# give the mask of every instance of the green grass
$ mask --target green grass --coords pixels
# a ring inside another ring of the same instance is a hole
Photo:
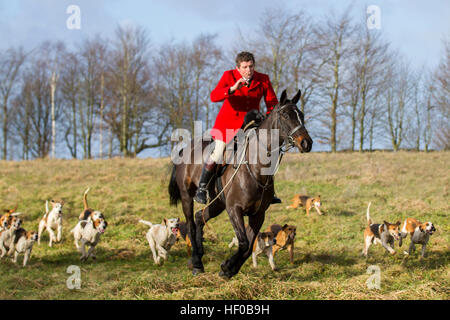
[[[236,248],[227,248],[234,234],[226,212],[209,222],[205,230],[205,255],[203,259],[206,273],[194,277],[186,266],[187,257],[183,240],[171,249],[169,260],[161,267],[154,265],[145,236],[148,227],[138,223],[139,218],[158,223],[165,217],[184,217],[180,207],[170,207],[167,189],[170,170],[169,159],[55,160],[42,160],[18,162],[0,162],[0,208],[12,208],[18,203],[18,211],[24,213],[24,227],[28,230],[36,230],[44,209],[45,199],[65,199],[63,241],[48,248],[48,234],[44,233],[41,245],[35,244],[29,266],[15,265],[6,258],[0,261],[0,299],[450,299],[449,236],[449,185],[450,153],[391,153],[377,152],[362,154],[288,154],[284,158],[276,178],[276,192],[285,203],[272,206],[267,212],[263,229],[272,223],[297,225],[294,264],[289,263],[288,251],[281,251],[274,257],[279,272],[272,272],[265,257],[259,256],[257,270],[251,266],[251,257],[237,275],[227,282],[218,276],[220,265]],[[366,224],[365,212],[369,201],[372,201],[371,216],[375,222],[403,220],[407,217],[433,221],[437,229],[427,247],[428,257],[419,259],[420,245],[414,255],[405,259],[402,251],[410,245],[408,239],[395,256],[391,256],[379,245],[370,248],[368,260],[360,256],[363,244],[362,234]],[[109,225],[97,248],[97,260],[81,263],[69,232],[75,225],[82,208],[82,194],[88,186],[92,188],[89,194],[89,206],[105,213]],[[288,210],[284,208],[295,193],[320,194],[325,215],[306,217],[304,210]],[[65,270],[71,265],[81,266],[81,290],[69,290],[65,284],[70,275]],[[365,282],[370,276],[366,270],[372,264],[381,269],[381,289],[368,289]]]

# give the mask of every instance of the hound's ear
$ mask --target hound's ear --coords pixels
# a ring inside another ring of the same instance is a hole
[[[422,225],[419,225],[419,229],[422,233],[423,231]]]
[[[167,220],[165,217],[163,220],[163,225],[167,225]]]
[[[280,97],[280,105],[283,105],[285,102],[287,97],[286,88],[282,93]]]
[[[180,223],[180,218],[177,218],[177,223]]]
[[[285,224],[282,228],[283,230],[287,228],[288,226],[288,224]]]
[[[386,221],[383,221],[383,224],[387,225],[386,226],[390,225],[390,223]]]
[[[292,100],[291,100],[293,104],[297,104],[301,96],[301,90],[298,90],[297,94],[296,94]]]
[[[401,224],[400,220],[399,222],[398,220],[395,224],[395,225],[400,226]]]
[[[64,200],[62,200],[60,201],[61,205],[64,205],[65,201],[64,203]]]

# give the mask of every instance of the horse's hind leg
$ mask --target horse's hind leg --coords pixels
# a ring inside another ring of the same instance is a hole
[[[207,221],[219,215],[225,208],[224,204],[221,201],[217,200],[215,202],[211,203],[211,205],[204,210],[200,210],[196,212],[195,216],[196,234],[196,241],[198,245],[200,260],[204,254],[203,239],[203,229]]]

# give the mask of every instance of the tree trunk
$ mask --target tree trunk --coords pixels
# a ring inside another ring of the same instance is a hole
[[[56,129],[55,108],[55,96],[57,77],[55,70],[52,74],[50,85],[51,89],[51,112],[52,132],[52,139],[51,154],[51,158],[55,160],[56,146]]]

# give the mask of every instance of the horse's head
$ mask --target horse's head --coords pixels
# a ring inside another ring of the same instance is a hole
[[[300,152],[310,152],[312,147],[313,141],[309,135],[304,125],[304,114],[298,109],[296,105],[300,98],[301,94],[300,89],[298,92],[292,99],[287,99],[286,89],[284,90],[281,95],[279,103],[272,112],[274,114],[277,125],[280,131],[280,138],[285,141],[294,145],[298,148]]]

